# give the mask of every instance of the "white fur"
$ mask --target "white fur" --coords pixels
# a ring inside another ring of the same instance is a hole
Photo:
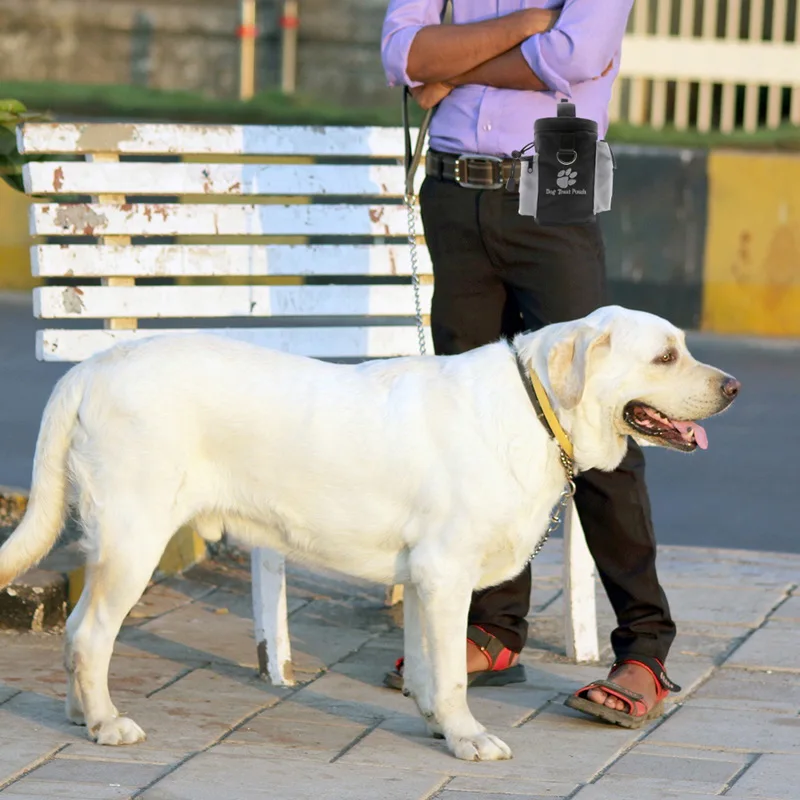
[[[107,673],[115,637],[126,614],[138,600],[174,531],[191,523],[208,539],[219,538],[223,529],[246,545],[274,548],[293,557],[379,582],[405,584],[406,686],[432,730],[443,734],[454,755],[467,759],[508,759],[511,750],[476,721],[467,707],[464,637],[471,592],[516,576],[546,529],[548,516],[565,482],[558,449],[535,415],[507,344],[498,342],[459,356],[396,359],[351,366],[335,365],[205,335],[175,335],[115,347],[73,368],[56,386],[44,414],[37,449],[30,506],[21,525],[0,551],[0,586],[37,562],[55,542],[65,513],[68,477],[74,488],[86,533],[87,583],[67,626],[68,716],[87,725],[93,739],[111,745],[139,741],[145,734],[132,720],[119,716],[108,694]],[[680,419],[707,417],[728,405],[719,388],[726,375],[691,359],[681,332],[657,317],[610,306],[582,319],[519,336],[515,342],[524,362],[537,370],[574,445],[579,468],[614,469],[624,455],[628,430],[621,418],[625,402],[639,398]],[[672,344],[681,354],[676,365],[652,364]]]

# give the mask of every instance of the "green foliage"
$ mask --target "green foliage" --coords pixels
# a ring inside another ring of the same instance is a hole
[[[17,126],[29,121],[44,121],[50,118],[46,115],[29,111],[23,102],[15,99],[0,99],[0,178],[15,189],[23,192],[22,167],[26,160],[17,150],[16,137],[15,131]]]

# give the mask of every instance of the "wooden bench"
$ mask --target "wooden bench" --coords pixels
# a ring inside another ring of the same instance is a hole
[[[182,330],[212,329],[227,336],[316,358],[351,360],[418,354],[406,210],[403,205],[402,130],[393,128],[257,126],[204,126],[157,124],[36,124],[19,127],[19,152],[54,160],[30,161],[24,171],[26,192],[34,198],[30,216],[32,272],[48,284],[34,290],[34,316],[61,325],[37,331],[36,356],[45,361],[77,362],[120,341]],[[292,684],[283,556],[259,548],[252,553],[253,606],[260,671],[276,684]],[[578,661],[597,659],[594,568],[576,514],[569,513],[565,524],[565,612],[567,652]],[[425,244],[418,248],[423,310],[430,307],[433,277]],[[398,599],[399,591],[388,589],[389,603]],[[425,327],[428,353],[433,349]]]

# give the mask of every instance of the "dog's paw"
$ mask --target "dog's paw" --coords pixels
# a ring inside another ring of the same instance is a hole
[[[142,728],[131,719],[127,717],[117,717],[92,727],[90,734],[92,739],[101,745],[114,746],[134,744],[146,740],[146,735]]]
[[[508,760],[513,757],[511,749],[499,738],[485,731],[470,737],[452,737],[447,740],[454,755],[461,760],[474,761]]]

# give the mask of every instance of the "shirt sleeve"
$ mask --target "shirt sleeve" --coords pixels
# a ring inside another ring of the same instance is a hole
[[[398,86],[407,85],[411,87],[422,85],[422,82],[411,80],[407,73],[408,54],[414,37],[421,28],[431,25],[441,24],[446,0],[390,0],[383,26],[381,40],[381,53],[384,69],[389,86]]]
[[[549,31],[529,37],[521,46],[522,54],[533,72],[552,90],[571,96],[570,86],[599,77],[619,51],[626,29],[628,19],[634,0],[609,0],[602,2],[588,0],[566,0],[556,23]]]

